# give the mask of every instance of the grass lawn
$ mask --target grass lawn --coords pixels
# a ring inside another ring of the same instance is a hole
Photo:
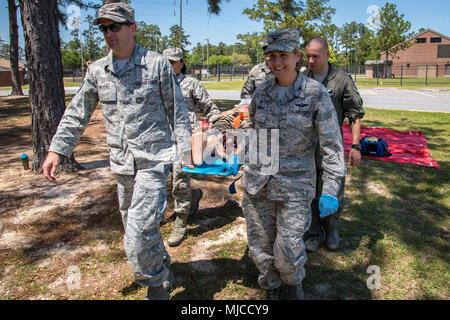
[[[379,79],[377,84],[377,79],[358,77],[357,75],[356,79],[356,83],[359,88],[375,88],[394,87],[400,89],[450,89],[450,77],[436,78],[429,78],[426,86],[425,78],[416,78],[412,77],[404,78],[403,79],[401,84],[400,78],[389,79]],[[353,79],[355,78],[352,74]]]
[[[221,82],[215,81],[206,81],[202,82],[203,86],[208,90],[241,90],[245,82],[245,80],[237,80],[231,81],[227,80],[229,81],[219,81]]]

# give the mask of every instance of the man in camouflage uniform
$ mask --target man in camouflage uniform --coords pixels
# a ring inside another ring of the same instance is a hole
[[[175,73],[188,109],[191,125],[194,128],[198,126],[198,121],[202,118],[206,119],[209,123],[213,123],[219,117],[220,113],[219,109],[211,99],[208,93],[199,80],[185,75],[186,66],[183,60],[183,51],[179,48],[171,48],[164,50],[163,54],[171,63]],[[193,215],[197,212],[202,193],[201,189],[190,189],[190,175],[181,171],[181,162],[179,161],[173,165],[172,176],[172,194],[174,198],[174,212],[176,216],[174,227],[168,241],[168,246],[178,246],[184,239],[187,229],[187,221],[188,215]]]
[[[339,133],[338,119],[330,98],[325,88],[321,85],[298,72],[299,64],[293,71],[297,79],[289,86],[280,87],[278,75],[269,78],[257,87],[249,107],[250,119],[250,127],[258,132],[262,129],[271,129],[271,135],[279,133],[279,158],[271,157],[272,164],[278,161],[278,170],[265,170],[266,165],[250,163],[247,156],[244,168],[243,184],[245,192],[242,205],[247,225],[248,245],[253,259],[260,273],[258,280],[260,286],[267,291],[267,299],[278,299],[277,289],[283,282],[288,285],[288,299],[304,299],[301,283],[305,275],[304,266],[307,260],[305,248],[302,237],[309,227],[311,219],[311,202],[315,195],[316,171],[314,160],[314,152],[317,144],[324,155],[323,162],[324,173],[322,177],[324,184],[322,192],[327,194],[336,195],[339,189],[340,180],[345,174],[343,143]],[[268,46],[265,51],[271,60],[276,52],[295,54],[300,64],[301,57],[298,31],[292,28],[268,33]],[[278,72],[279,59],[275,54],[276,60],[270,62],[272,70]],[[260,154],[266,154],[267,150],[259,150]],[[274,152],[270,142],[268,148]]]
[[[325,39],[319,37],[315,37],[306,44],[306,53],[309,65],[309,69],[305,70],[305,75],[318,81],[326,87],[331,98],[337,114],[342,137],[342,125],[345,117],[348,118],[352,134],[352,148],[349,155],[348,164],[355,168],[360,162],[361,157],[360,150],[360,119],[364,117],[363,103],[355,84],[349,75],[328,62],[329,54],[328,44]],[[312,221],[310,229],[305,235],[305,243],[308,251],[313,252],[317,250],[321,243],[325,242],[326,247],[330,250],[334,250],[338,249],[340,242],[338,231],[338,225],[344,203],[344,197],[345,177],[342,178],[340,188],[337,196],[340,204],[338,211],[334,214],[323,219],[319,218],[318,202],[320,197],[323,184],[322,178],[323,172],[322,161],[322,157],[318,149],[316,151],[316,161],[318,176],[317,182],[316,197],[313,201],[312,206]]]
[[[245,83],[241,91],[241,100],[242,98],[241,104],[249,104],[256,89],[258,85],[262,83],[268,77],[273,74],[270,68],[268,60],[266,55],[265,61],[255,66],[250,70],[248,78]],[[263,50],[267,47],[267,43],[264,43]]]
[[[134,43],[136,28],[133,9],[125,3],[106,4],[100,8],[93,24],[99,26],[111,51],[108,55],[89,66],[84,80],[79,90],[67,108],[51,143],[47,157],[43,165],[44,176],[53,183],[60,155],[69,157],[88,123],[91,116],[99,101],[102,106],[110,154],[111,171],[117,174],[119,206],[125,231],[124,242],[125,250],[136,281],[143,286],[148,286],[147,299],[169,299],[169,293],[164,285],[171,273],[169,269],[170,257],[165,248],[159,229],[166,207],[166,183],[171,164],[179,157],[190,164],[190,141],[191,129],[188,112],[180,89],[170,64],[162,55],[148,51]]]

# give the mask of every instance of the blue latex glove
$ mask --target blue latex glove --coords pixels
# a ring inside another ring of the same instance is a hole
[[[227,162],[226,172],[230,172],[234,175],[232,176],[236,176],[239,170],[241,164],[240,161],[239,157],[236,155],[232,155]]]
[[[336,196],[328,194],[323,194],[320,198],[319,203],[320,217],[323,218],[325,217],[333,214],[337,211],[339,206],[339,202]]]

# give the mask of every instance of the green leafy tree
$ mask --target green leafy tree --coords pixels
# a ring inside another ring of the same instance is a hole
[[[73,70],[80,69],[81,67],[81,56],[79,52],[74,50],[65,49],[61,49],[63,69],[66,70]]]
[[[238,66],[242,65],[247,66],[251,64],[251,58],[246,54],[234,54],[236,55],[232,56],[232,59],[234,59],[234,63],[237,67]]]
[[[185,34],[184,30],[182,28],[181,31],[181,44],[180,41],[180,26],[178,25],[173,25],[169,30],[170,32],[168,38],[168,46],[171,47],[178,47],[182,49],[184,53],[185,51],[184,47],[185,48],[191,44],[188,40],[190,36]]]
[[[242,12],[249,16],[250,20],[263,21],[265,32],[286,28],[291,28],[298,29],[301,36],[305,41],[317,34],[317,29],[319,24],[330,24],[332,15],[335,13],[335,8],[325,6],[330,0],[308,0],[304,1],[288,0],[258,0],[254,3],[252,8],[247,8]]]
[[[206,59],[207,51],[206,44],[202,44],[198,42],[197,42],[196,46],[192,48],[191,54],[193,55],[197,55],[201,58],[204,57],[202,58]]]
[[[215,65],[219,64],[221,66],[228,66],[233,64],[233,62],[232,57],[228,56],[220,55],[214,55],[209,58],[210,65],[214,66]]]
[[[344,24],[341,29],[340,34],[341,43],[344,49],[347,62],[347,65],[355,65],[357,58],[357,48],[358,40],[360,36],[360,29],[365,26],[363,24],[352,21],[352,22]]]
[[[158,51],[161,43],[161,39],[162,35],[159,27],[153,24],[149,25],[143,21],[140,21],[136,23],[138,27],[136,32],[135,39],[136,43],[143,47],[153,51]]]
[[[97,10],[100,8],[101,4],[96,3],[92,1],[87,2],[84,0],[57,0],[58,7],[57,14],[56,12],[59,22],[60,20],[61,25],[67,29],[68,15],[66,12],[66,7],[67,7],[71,5],[75,5],[81,9],[87,10],[89,9],[93,9]]]
[[[377,60],[379,56],[380,51],[376,42],[375,33],[364,25],[362,29],[361,27],[359,35],[361,37],[358,39],[357,48],[356,52],[357,56],[356,58],[360,66],[365,64],[366,60]]]
[[[256,32],[252,33],[242,34],[237,34],[237,40],[241,41],[241,45],[237,44],[237,48],[241,48],[238,52],[248,55],[251,59],[251,64],[255,65],[255,64],[259,63],[259,57],[263,57],[264,54],[262,48],[263,42],[265,38],[265,34],[259,34]]]
[[[83,53],[85,61],[94,61],[100,58],[104,55],[104,51],[102,49],[101,45],[105,39],[99,36],[99,29],[93,25],[94,16],[88,15],[84,20],[89,27],[82,32],[83,38],[83,49],[84,53]]]
[[[399,14],[396,8],[396,5],[391,3],[386,3],[381,9],[378,15],[378,22],[379,24],[377,30],[376,41],[380,49],[385,51],[385,63],[388,65],[389,53],[395,53],[399,50],[404,49],[411,45],[411,44],[405,41],[412,35],[409,31],[411,27],[411,23],[405,20],[403,14]],[[387,77],[387,68],[385,68],[385,77]]]
[[[209,13],[218,15],[220,13],[221,7],[220,9],[220,4],[223,3],[223,0],[207,0],[208,7],[208,11]],[[226,0],[224,1],[228,2],[231,0]]]
[[[184,61],[185,62],[187,67],[190,68],[198,67],[202,66],[203,62],[202,55],[201,55],[194,53],[195,54],[190,54],[185,56]]]
[[[326,39],[329,45],[335,53],[339,52],[341,40],[340,35],[340,29],[334,24],[324,24],[319,26],[318,31],[319,34]]]
[[[0,58],[3,59],[9,59],[9,45],[5,43],[5,42],[0,36]]]

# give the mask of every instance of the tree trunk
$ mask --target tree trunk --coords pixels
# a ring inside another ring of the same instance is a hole
[[[17,13],[17,6],[15,0],[8,0],[9,23],[10,39],[10,64],[12,84],[12,90],[11,95],[23,95],[20,79],[19,68],[19,53],[18,36]]]
[[[65,97],[60,46],[59,28],[57,0],[20,0],[20,6],[25,42],[25,47],[29,79],[29,91],[32,119],[33,160],[32,165],[32,170],[42,173],[42,164],[47,154],[53,136],[65,110]],[[66,172],[74,172],[81,168],[72,156],[70,158],[60,157],[60,170]]]

